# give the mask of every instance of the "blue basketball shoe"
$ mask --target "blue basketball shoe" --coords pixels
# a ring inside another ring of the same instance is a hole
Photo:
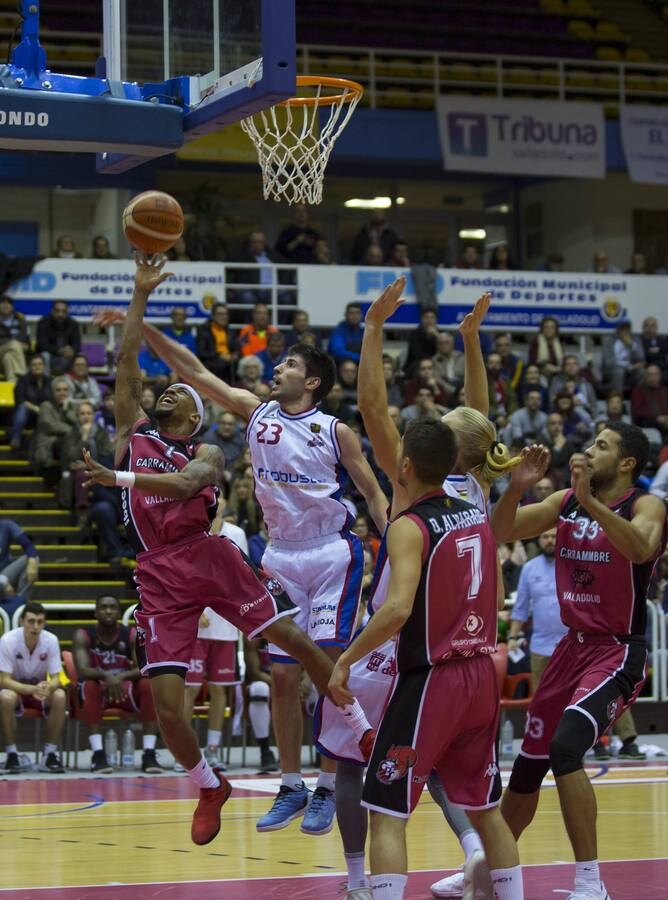
[[[279,830],[285,827],[293,820],[303,815],[306,811],[309,804],[309,798],[310,792],[303,783],[301,789],[295,790],[282,784],[270,810],[257,821],[255,829],[259,832],[265,832]]]
[[[301,826],[301,832],[312,835],[320,835],[328,833],[332,830],[335,811],[335,796],[333,791],[323,787],[317,787],[312,796]]]

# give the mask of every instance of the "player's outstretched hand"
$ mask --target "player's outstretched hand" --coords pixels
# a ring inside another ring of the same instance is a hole
[[[87,449],[83,449],[83,460],[87,479],[84,483],[84,487],[89,487],[95,484],[111,487],[115,486],[116,482],[115,472],[103,466],[94,460]]]
[[[571,456],[570,460],[571,482],[571,487],[575,493],[576,497],[580,504],[585,505],[587,501],[591,499],[591,485],[590,481],[591,473],[586,455],[582,453],[576,453]]]
[[[93,324],[101,328],[106,328],[112,325],[122,323],[125,321],[126,315],[125,311],[121,309],[106,309],[95,314],[92,319]]]
[[[380,327],[394,314],[404,301],[402,294],[406,286],[406,276],[401,276],[388,286],[371,305],[366,314],[365,320],[365,324],[374,325]]]
[[[345,706],[353,703],[355,698],[347,686],[351,668],[339,659],[335,664],[328,685],[330,697],[337,706]]]
[[[135,286],[137,290],[150,294],[153,291],[164,281],[168,278],[174,275],[170,272],[162,272],[163,267],[167,261],[167,257],[163,254],[150,255],[136,251],[134,255],[137,268],[135,275]]]
[[[465,316],[459,326],[459,330],[463,338],[471,337],[478,334],[480,326],[486,315],[490,305],[492,297],[491,292],[485,292],[477,300],[472,311]]]
[[[514,486],[527,490],[543,478],[549,466],[551,456],[549,451],[544,445],[534,444],[522,450],[522,462],[512,471],[511,482]]]

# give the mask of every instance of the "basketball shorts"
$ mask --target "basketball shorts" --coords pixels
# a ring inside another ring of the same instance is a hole
[[[210,607],[252,639],[280,617],[295,614],[296,609],[279,585],[267,588],[250,561],[229,539],[203,534],[138,555],[135,574],[140,600],[135,616],[138,628],[137,657],[143,674],[161,669],[185,674],[190,665],[197,636],[199,619],[206,606]]]
[[[331,646],[345,648],[350,642],[354,630],[361,593],[364,564],[362,543],[356,535],[346,532],[295,544],[291,542],[270,542],[262,559],[262,571],[281,581],[291,600],[299,607],[294,621],[320,647]],[[296,661],[271,643],[269,647],[272,661],[288,663]]]
[[[240,683],[240,676],[237,652],[237,641],[227,641],[197,638],[185,682],[186,686],[201,686],[205,679],[211,685],[235,685]]]
[[[25,710],[35,710],[41,713],[43,717],[47,717],[49,712],[49,707],[48,702],[40,700],[32,695],[21,695],[15,708],[15,713],[17,717],[23,716]]]
[[[372,810],[405,818],[412,812],[432,771],[437,771],[451,804],[466,809],[484,809],[497,805],[501,796],[501,779],[496,757],[496,737],[499,713],[499,694],[494,664],[488,655],[477,655],[469,658],[450,660],[442,665],[401,673],[395,682],[395,687],[382,719],[365,778],[362,805]]]
[[[355,663],[351,667],[348,686],[362,707],[369,723],[374,730],[379,727],[385,707],[388,701],[397,672],[396,667],[396,642],[393,638]],[[314,717],[314,738],[318,751],[331,758],[366,766],[366,762],[360,751],[358,744],[351,729],[331,701],[321,696],[318,701]]]
[[[571,630],[559,643],[552,655],[529,707],[521,753],[530,758],[549,758],[549,747],[563,713],[568,709],[577,710],[594,725],[595,737],[592,743],[609,730],[625,709],[635,701],[646,679],[647,650],[644,639],[623,640],[613,636],[585,634]]]

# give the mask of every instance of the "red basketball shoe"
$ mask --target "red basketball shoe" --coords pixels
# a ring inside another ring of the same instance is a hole
[[[368,762],[370,758],[377,734],[376,730],[370,727],[364,734],[361,740],[359,741],[358,746],[366,762]]]
[[[233,788],[218,768],[214,770],[220,781],[220,787],[200,790],[200,798],[193,816],[191,831],[191,837],[193,842],[198,845],[205,845],[211,842],[218,834],[221,826],[220,811],[230,796]]]

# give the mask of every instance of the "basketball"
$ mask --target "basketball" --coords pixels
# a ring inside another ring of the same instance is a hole
[[[123,229],[127,240],[135,249],[151,254],[164,252],[170,249],[183,234],[184,216],[180,205],[171,195],[158,191],[148,191],[138,195],[128,204],[123,213]]]

